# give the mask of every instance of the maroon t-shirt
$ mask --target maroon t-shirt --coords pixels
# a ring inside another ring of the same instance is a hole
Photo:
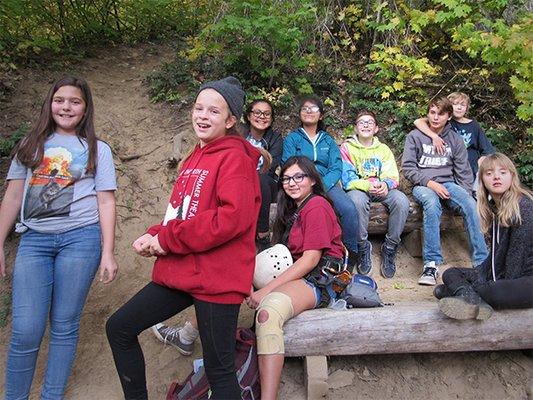
[[[288,241],[288,247],[292,255],[295,260],[300,258],[305,250],[322,250],[324,255],[328,255],[340,258],[344,258],[344,248],[341,239],[342,232],[333,209],[326,199],[320,196],[315,196],[307,202],[300,212],[290,231]]]

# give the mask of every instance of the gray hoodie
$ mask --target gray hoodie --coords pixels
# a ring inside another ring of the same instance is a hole
[[[429,179],[439,183],[454,182],[464,188],[468,193],[472,193],[473,179],[473,175],[468,160],[467,151],[462,138],[454,132],[448,123],[444,128],[440,136],[444,141],[446,145],[446,150],[444,155],[439,155],[432,143],[432,139],[416,129],[410,132],[406,138],[402,159],[402,170],[406,178],[415,185],[427,186]]]

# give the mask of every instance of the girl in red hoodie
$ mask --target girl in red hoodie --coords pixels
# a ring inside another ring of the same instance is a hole
[[[234,368],[235,338],[239,305],[250,294],[255,258],[255,229],[260,203],[260,189],[256,170],[260,152],[238,135],[235,127],[242,114],[245,94],[238,80],[234,76],[201,85],[192,112],[193,128],[199,140],[191,155],[184,161],[173,189],[164,219],[161,223],[153,226],[133,243],[133,248],[139,255],[156,258],[151,282],[110,317],[106,326],[108,338],[126,399],[147,399],[144,358],[137,337],[144,330],[175,315],[194,304],[202,344],[205,369],[214,399],[235,399],[241,396]]]

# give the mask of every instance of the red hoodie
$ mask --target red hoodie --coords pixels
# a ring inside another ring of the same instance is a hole
[[[255,263],[255,231],[261,200],[259,181],[256,167],[261,153],[241,137],[225,136],[207,144],[202,149],[198,144],[191,155],[184,162],[174,186],[163,223],[148,228],[148,234],[158,235],[160,245],[168,254],[157,258],[153,270],[152,279],[155,283],[187,292],[197,299],[215,303],[240,304],[250,292]]]

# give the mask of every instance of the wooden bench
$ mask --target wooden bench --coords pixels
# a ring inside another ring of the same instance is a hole
[[[326,309],[309,310],[290,320],[284,325],[285,357],[305,357],[306,381],[308,400],[324,397],[327,391],[327,356],[336,355],[353,355],[481,351],[524,349],[533,349],[533,309],[498,311],[493,313],[492,317],[483,322],[475,320],[459,321],[447,318],[438,309],[436,302],[425,301],[413,303],[399,303],[395,305],[378,308],[337,311]]]
[[[402,243],[410,255],[414,257],[422,257],[422,224],[423,214],[421,206],[417,202],[411,201],[407,220],[403,231],[404,235]],[[388,227],[388,212],[385,206],[381,203],[374,202],[370,204],[370,212],[368,230],[369,235],[386,234]],[[440,230],[455,229],[463,229],[463,224],[462,217],[448,208],[444,208],[441,218]],[[272,225],[276,215],[276,204],[272,203],[270,210],[270,220]]]

